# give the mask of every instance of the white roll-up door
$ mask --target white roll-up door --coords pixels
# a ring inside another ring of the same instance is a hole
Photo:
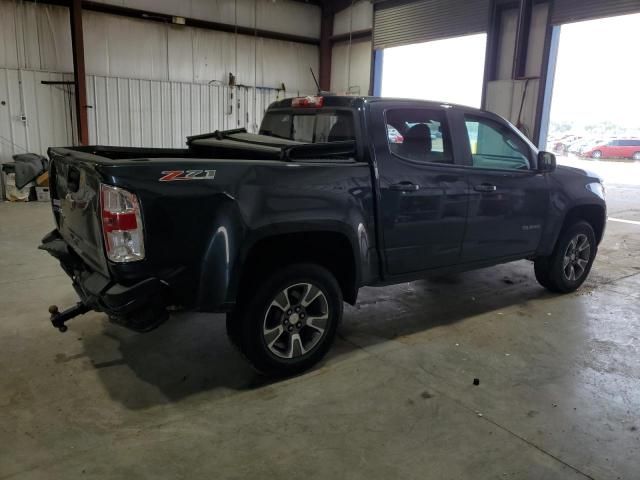
[[[640,13],[640,0],[555,0],[552,10],[552,23],[556,25],[577,21],[595,19],[605,17],[636,13]]]
[[[485,32],[488,28],[490,13],[490,0],[424,0],[412,1],[392,0],[375,3],[373,37],[373,48],[379,49]]]

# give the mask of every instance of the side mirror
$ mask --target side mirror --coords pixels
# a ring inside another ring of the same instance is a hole
[[[548,173],[553,172],[556,168],[556,158],[554,154],[549,152],[543,151],[539,151],[537,159],[538,167],[538,171],[542,173]]]

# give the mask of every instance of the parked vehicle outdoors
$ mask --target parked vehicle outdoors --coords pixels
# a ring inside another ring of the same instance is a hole
[[[571,134],[567,134],[551,142],[553,152],[561,155],[565,155],[568,153],[570,145],[581,140],[583,138],[580,136]]]
[[[327,353],[342,317],[343,301],[355,305],[360,287],[388,285],[451,272],[460,272],[523,259],[531,259],[537,281],[550,291],[574,292],[587,278],[605,229],[606,209],[602,180],[586,171],[556,165],[554,154],[537,150],[514,126],[495,114],[476,109],[432,102],[361,97],[320,96],[282,100],[270,105],[257,135],[239,129],[189,137],[185,150],[87,146],[49,149],[52,209],[57,227],[43,239],[41,247],[59,260],[81,299],[77,305],[64,311],[50,308],[52,324],[64,332],[68,319],[92,309],[106,313],[111,320],[140,332],[152,329],[167,319],[169,308],[225,313],[229,338],[257,370],[273,375],[290,375],[311,367]],[[390,139],[393,129],[404,138],[401,144]]]
[[[594,145],[598,145],[606,141],[605,140],[599,139],[592,139],[584,138],[573,143],[569,145],[568,152],[577,155],[581,155],[585,150],[590,148]]]
[[[597,143],[585,149],[581,153],[582,156],[596,159],[603,158],[631,158],[635,160],[640,160],[640,138],[618,138],[603,142]]]
[[[389,142],[393,144],[398,143],[402,143],[404,139],[403,138],[401,134],[392,126],[391,125],[387,125],[387,129]]]

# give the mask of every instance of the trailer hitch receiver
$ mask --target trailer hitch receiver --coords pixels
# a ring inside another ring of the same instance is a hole
[[[50,306],[48,310],[50,314],[50,319],[53,326],[61,332],[66,332],[68,328],[64,323],[78,315],[82,315],[91,309],[83,303],[79,301],[76,305],[60,312],[58,306],[54,305]]]

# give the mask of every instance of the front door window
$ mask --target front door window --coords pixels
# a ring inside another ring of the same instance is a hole
[[[481,169],[522,170],[530,170],[532,167],[530,159],[530,150],[526,143],[520,138],[512,130],[501,124],[488,119],[465,114],[465,122],[472,155],[473,167]]]

